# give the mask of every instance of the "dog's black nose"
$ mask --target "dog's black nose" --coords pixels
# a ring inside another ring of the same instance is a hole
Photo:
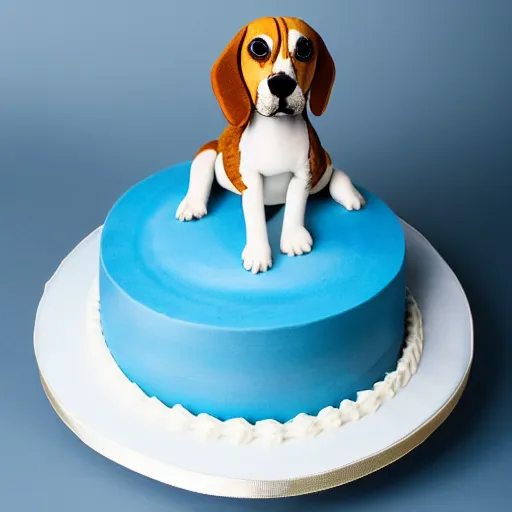
[[[282,72],[280,72],[268,79],[268,85],[271,93],[281,99],[288,97],[295,89],[297,85],[296,81],[288,75]]]

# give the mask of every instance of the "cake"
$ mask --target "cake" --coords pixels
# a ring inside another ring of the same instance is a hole
[[[334,62],[321,38],[308,24],[295,18],[262,18],[242,27],[212,68],[212,86],[228,124],[219,139],[203,145],[193,159],[150,176],[127,191],[109,211],[101,235],[98,294],[95,299],[99,336],[126,382],[188,425],[209,421],[218,426],[236,424],[251,433],[278,428],[281,438],[294,437],[291,428],[320,431],[327,425],[336,426],[374,411],[407,383],[421,356],[421,320],[413,299],[407,293],[405,267],[406,244],[400,220],[382,200],[364,188],[353,185],[347,175],[335,167],[308,118],[307,103],[314,116],[325,113],[335,76]]]

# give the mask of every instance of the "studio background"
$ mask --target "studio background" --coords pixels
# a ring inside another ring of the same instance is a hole
[[[236,1],[1,0],[0,11],[0,509],[6,511],[212,510],[343,511],[509,510],[512,451],[510,393],[511,334],[510,327],[510,197],[512,185],[512,67],[510,63],[512,2],[485,0]],[[225,123],[210,87],[210,66],[234,34],[247,21],[265,15],[290,15],[304,18],[323,36],[337,64],[337,79],[326,115],[312,120],[335,164],[364,186],[382,197],[396,213],[424,233],[456,272],[469,297],[475,320],[476,347],[474,369],[466,392],[453,415],[428,441],[398,463],[362,480],[319,495],[268,502],[244,502],[196,495],[154,482],[118,466],[85,447],[58,419],[42,392],[33,353],[32,334],[35,311],[45,283],[65,255],[88,233],[101,224],[114,201],[129,187],[150,174],[181,161],[190,160],[201,143],[217,137]]]

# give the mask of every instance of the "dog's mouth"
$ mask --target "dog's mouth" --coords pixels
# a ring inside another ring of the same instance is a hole
[[[280,100],[279,103],[278,107],[275,113],[281,113],[287,115],[294,115],[295,111],[287,105],[286,100]]]

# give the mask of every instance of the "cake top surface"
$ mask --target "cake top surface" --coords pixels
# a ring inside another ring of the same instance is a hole
[[[127,191],[112,208],[105,222],[101,245],[101,263],[104,271],[134,300],[157,312],[185,322],[220,328],[260,329],[285,327],[299,323],[311,323],[359,306],[383,290],[402,270],[405,257],[405,240],[399,219],[379,198],[362,189],[368,205],[360,211],[347,211],[329,198],[312,196],[308,203],[306,223],[315,240],[315,248],[308,256],[290,257],[279,253],[279,241],[284,209],[276,209],[267,222],[270,243],[275,255],[274,267],[268,272],[254,276],[244,270],[240,263],[240,255],[245,243],[245,226],[239,196],[223,191],[215,191],[212,197],[208,215],[199,221],[188,223],[175,222],[174,213],[187,188],[190,164],[184,163],[151,176]]]

